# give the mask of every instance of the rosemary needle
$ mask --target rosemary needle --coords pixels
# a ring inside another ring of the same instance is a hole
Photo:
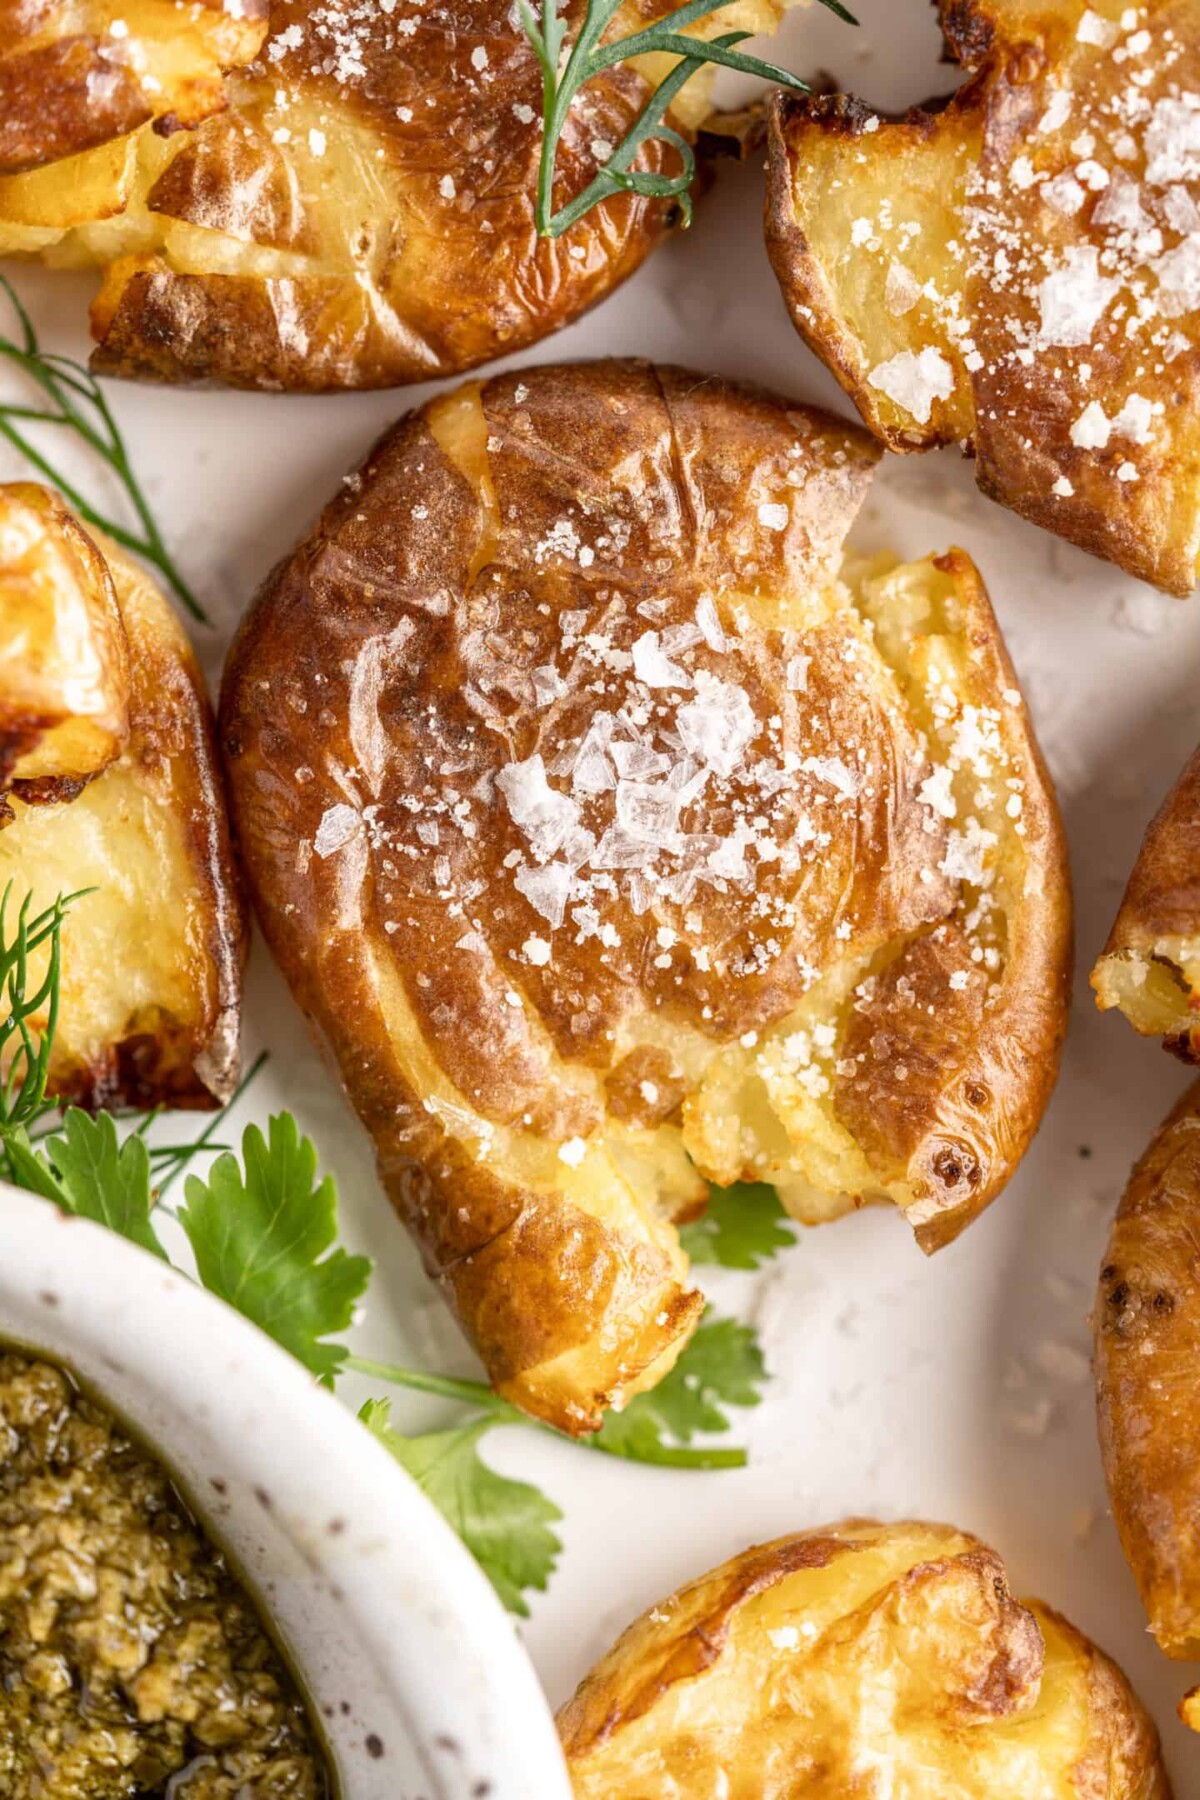
[[[560,236],[595,206],[622,191],[646,197],[678,199],[685,225],[691,221],[690,190],[695,174],[695,154],[685,138],[665,122],[666,111],[678,92],[703,64],[718,64],[803,92],[809,85],[785,70],[734,48],[752,34],[735,30],[707,42],[687,34],[686,28],[720,10],[729,0],[691,0],[645,28],[604,45],[600,41],[625,0],[588,0],[583,22],[569,51],[565,50],[566,22],[559,14],[557,0],[542,0],[540,25],[528,0],[517,0],[522,24],[541,67],[543,91],[543,133],[535,211],[537,233],[552,238]],[[553,193],[558,146],[577,92],[604,70],[629,59],[652,53],[676,55],[682,58],[650,98],[626,134],[582,193],[554,212]],[[666,144],[676,151],[681,166],[673,176],[630,167],[642,147],[651,140]],[[851,24],[858,22],[839,0],[821,0],[836,15]]]
[[[171,557],[131,465],[127,447],[97,378],[84,366],[67,357],[43,351],[30,316],[9,281],[0,274],[0,285],[19,323],[19,337],[13,338],[0,332],[0,356],[23,373],[39,389],[42,399],[26,406],[0,399],[0,433],[63,494],[80,516],[156,568],[195,620],[208,624],[205,613]],[[141,529],[133,531],[99,512],[31,441],[22,428],[27,423],[61,426],[73,431],[109,466],[124,490]]]

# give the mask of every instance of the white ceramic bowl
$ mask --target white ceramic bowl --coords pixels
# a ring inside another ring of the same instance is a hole
[[[570,1790],[548,1707],[513,1627],[483,1574],[415,1484],[332,1395],[315,1386],[301,1365],[228,1307],[121,1238],[0,1183],[0,1337],[67,1364],[157,1451],[202,1519],[232,1554],[281,1638],[324,1725],[345,1800],[569,1800]]]

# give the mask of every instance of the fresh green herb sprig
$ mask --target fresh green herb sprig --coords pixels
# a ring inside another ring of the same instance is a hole
[[[31,894],[24,895],[9,933],[14,883],[9,880],[0,899],[0,1069],[6,1070],[0,1085],[0,1134],[29,1127],[53,1106],[46,1099],[46,1087],[59,1006],[61,975],[61,929],[68,909],[83,893],[60,895],[50,906],[34,915]],[[31,990],[30,960],[47,943],[49,948],[45,973]],[[34,1020],[44,1008],[47,1022],[35,1032]]]
[[[480,1456],[480,1440],[496,1425],[532,1426],[536,1423],[481,1382],[433,1375],[350,1356],[345,1367],[391,1384],[458,1401],[470,1410],[458,1425],[411,1437],[391,1427],[389,1404],[368,1400],[359,1415],[401,1465],[416,1479],[474,1554],[510,1611],[527,1616],[526,1589],[545,1590],[562,1549],[553,1526],[562,1514],[535,1486],[499,1475]],[[621,1413],[609,1413],[600,1431],[575,1441],[583,1447],[641,1463],[683,1469],[727,1470],[743,1467],[748,1459],[742,1447],[694,1446],[697,1433],[720,1433],[731,1428],[726,1408],[758,1406],[767,1373],[754,1330],[731,1320],[705,1318],[673,1369],[653,1390],[636,1396]],[[563,1441],[552,1426],[536,1427]]]
[[[751,1272],[796,1242],[796,1232],[773,1187],[762,1183],[737,1183],[725,1189],[711,1187],[708,1207],[702,1217],[680,1228],[680,1240],[693,1266],[718,1266]]]
[[[30,380],[40,393],[28,405],[0,399],[0,433],[59,490],[80,516],[154,567],[197,621],[208,623],[205,613],[171,557],[131,463],[126,443],[97,378],[83,365],[67,357],[42,350],[31,317],[9,281],[0,274],[0,286],[16,317],[19,335],[12,337],[0,332],[0,356]],[[131,529],[100,512],[34,444],[23,428],[29,424],[61,426],[73,431],[111,469],[124,491],[141,529]]]
[[[686,226],[692,219],[691,187],[697,171],[692,147],[681,134],[665,122],[669,106],[686,83],[705,63],[728,67],[801,92],[810,92],[808,85],[788,71],[735,49],[752,34],[744,31],[729,32],[707,41],[688,34],[686,28],[720,10],[729,0],[690,0],[645,28],[609,43],[601,42],[624,0],[589,0],[574,44],[566,48],[567,21],[558,13],[558,0],[542,0],[540,24],[529,0],[517,0],[521,22],[541,67],[543,92],[543,133],[535,208],[536,229],[540,236],[555,238],[567,231],[595,206],[621,192],[677,200]],[[578,91],[604,71],[629,59],[653,53],[676,55],[682,59],[659,86],[623,138],[582,192],[555,212],[553,198],[558,147]],[[632,167],[642,148],[650,142],[663,142],[676,152],[680,168],[672,175]],[[839,17],[852,24],[857,21],[838,0],[822,0]]]
[[[0,1170],[11,1182],[118,1233],[163,1261],[170,1261],[155,1222],[168,1213],[186,1234],[200,1284],[243,1313],[329,1385],[349,1371],[405,1389],[452,1401],[467,1409],[458,1423],[410,1436],[392,1426],[389,1401],[369,1400],[359,1416],[437,1505],[480,1563],[510,1611],[527,1614],[526,1593],[545,1589],[561,1552],[558,1506],[535,1486],[498,1474],[480,1456],[480,1441],[497,1425],[536,1428],[566,1442],[564,1435],[534,1421],[482,1382],[412,1370],[352,1355],[341,1339],[367,1289],[372,1265],[338,1245],[337,1192],[332,1177],[318,1178],[317,1152],[287,1113],[243,1132],[240,1159],[214,1138],[229,1110],[217,1113],[194,1142],[152,1147],[146,1138],[153,1114],[121,1137],[112,1115],[67,1108],[58,1123],[45,1122],[56,1110],[44,1093],[58,1012],[62,923],[75,896],[63,896],[36,916],[26,899],[9,931],[8,890],[0,904],[0,1056],[15,1035],[18,1041],[0,1096]],[[674,1469],[727,1470],[745,1466],[744,1448],[693,1441],[731,1429],[730,1409],[758,1406],[767,1374],[755,1331],[732,1320],[705,1317],[669,1375],[578,1444],[609,1456]],[[771,1190],[733,1189],[712,1194],[718,1226],[705,1243],[706,1261],[753,1269],[792,1239],[770,1208]],[[171,1214],[161,1196],[202,1150],[220,1152],[204,1178],[188,1172],[183,1207]],[[48,944],[47,974],[29,992],[28,959]],[[229,1104],[234,1105],[263,1064],[260,1056]],[[763,1221],[754,1220],[754,1201],[766,1209]],[[44,1010],[40,1036],[31,1021]]]

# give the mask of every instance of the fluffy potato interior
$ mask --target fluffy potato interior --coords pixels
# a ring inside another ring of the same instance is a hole
[[[1092,981],[1101,1010],[1119,1009],[1141,1035],[1174,1038],[1188,1034],[1200,1018],[1200,940],[1189,938],[1161,938],[1150,952],[1126,951],[1102,957],[1093,971]]]
[[[1167,1793],[1153,1730],[1122,1678],[1079,1634],[1036,1601],[1022,1607],[1011,1599],[1000,1560],[976,1541],[941,1526],[845,1526],[753,1550],[656,1607],[626,1633],[558,1717],[578,1800],[712,1800],[836,1799],[883,1776],[893,1800],[992,1800],[999,1794],[1080,1800],[1094,1792],[1119,1800]]]
[[[795,117],[788,127],[795,254],[804,267],[804,286],[784,285],[797,327],[832,364],[874,430],[899,449],[970,437],[974,408],[963,356],[971,350],[967,312],[964,219],[968,179],[980,151],[981,129],[972,117],[951,111],[918,124],[885,121],[838,100],[814,104],[811,117]],[[777,270],[785,260],[776,248]]]

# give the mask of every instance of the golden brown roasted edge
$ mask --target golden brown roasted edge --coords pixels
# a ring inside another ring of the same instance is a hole
[[[1200,751],[1194,754],[1148,828],[1103,953],[1092,970],[1091,981],[1100,1010],[1119,1008],[1141,1035],[1161,1036],[1165,1047],[1188,1064],[1200,1060]]]
[[[65,740],[85,758],[60,757],[52,779],[14,782],[0,829],[0,889],[13,882],[15,903],[28,891],[38,907],[84,888],[64,923],[61,1003],[49,1088],[56,1096],[85,1106],[210,1107],[230,1097],[238,1074],[242,965],[247,943],[247,924],[232,852],[210,705],[193,649],[165,598],[118,547],[98,537],[94,543],[46,489],[0,488],[0,549],[25,548],[12,566],[0,564],[0,670],[11,664],[20,619],[52,627],[55,612],[91,604],[98,593],[115,597],[121,632],[118,732],[101,756],[89,738]],[[53,541],[28,583],[30,544],[14,530],[19,520]],[[68,687],[50,735],[40,741],[63,744],[71,697]],[[37,735],[27,736],[15,770],[38,763]],[[7,606],[11,578],[21,608]],[[75,576],[83,577],[78,594],[69,592]]]
[[[870,428],[895,450],[958,442],[976,461],[977,481],[989,496],[1127,571],[1181,595],[1195,587],[1200,554],[1200,301],[1191,272],[1200,235],[1195,169],[1171,145],[1181,93],[1200,91],[1200,9],[1195,0],[1153,0],[1140,8],[1062,0],[1027,6],[957,0],[940,8],[949,55],[972,73],[948,101],[889,119],[846,97],[776,96],[771,117],[766,232],[769,252],[794,323],[850,395]]]
[[[669,1792],[682,1800],[703,1800],[730,1771],[761,1800],[783,1800],[801,1790],[813,1800],[844,1800],[864,1769],[881,1766],[932,1795],[977,1800],[1028,1793],[1031,1775],[1065,1800],[1167,1800],[1169,1789],[1153,1725],[1116,1666],[1047,1606],[1013,1600],[1002,1560],[979,1540],[945,1526],[853,1520],[751,1549],[659,1603],[626,1631],[557,1716],[577,1800],[606,1800],[618,1792]]]
[[[1114,1517],[1157,1642],[1166,1655],[1187,1660],[1200,1659],[1200,1258],[1200,1084],[1195,1084],[1176,1103],[1134,1169],[1114,1221],[1100,1274],[1094,1317],[1096,1386],[1101,1450]]]

